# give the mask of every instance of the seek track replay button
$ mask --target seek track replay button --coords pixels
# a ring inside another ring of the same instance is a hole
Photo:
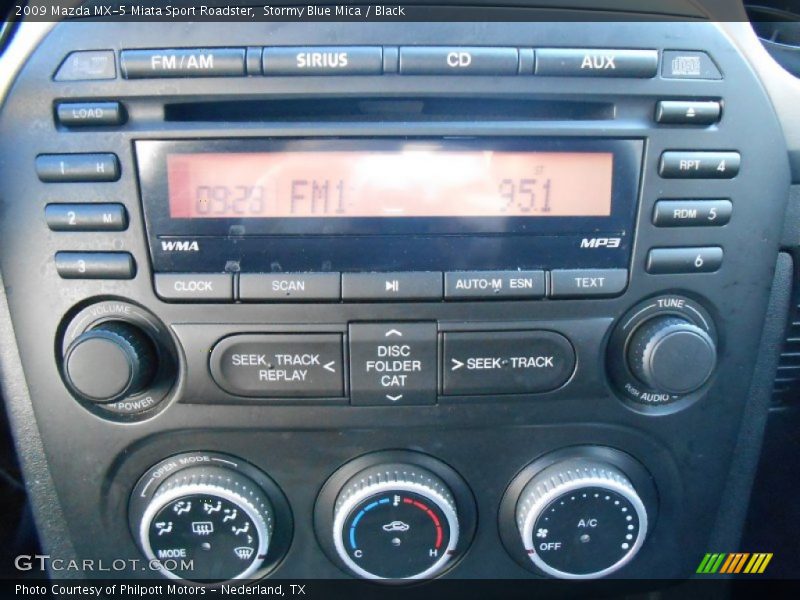
[[[210,368],[213,379],[222,389],[236,396],[302,398],[340,398],[344,396],[344,386],[342,352],[342,336],[338,334],[246,334],[227,337],[218,342],[211,353]]]

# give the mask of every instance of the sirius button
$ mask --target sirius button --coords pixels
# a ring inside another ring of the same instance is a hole
[[[383,55],[381,47],[361,46],[334,46],[332,47],[277,47],[265,48],[263,52],[263,71],[265,75],[380,75],[383,67]]]

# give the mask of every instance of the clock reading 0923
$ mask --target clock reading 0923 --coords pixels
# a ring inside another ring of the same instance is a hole
[[[167,159],[170,217],[175,218],[442,217],[505,217],[610,216],[613,154],[608,152],[431,151],[414,149],[397,151],[373,151],[213,153],[170,154]]]

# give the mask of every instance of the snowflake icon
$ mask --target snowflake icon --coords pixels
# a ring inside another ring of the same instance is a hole
[[[543,539],[547,537],[548,533],[548,529],[544,528],[539,528],[536,533],[536,537],[541,538]]]

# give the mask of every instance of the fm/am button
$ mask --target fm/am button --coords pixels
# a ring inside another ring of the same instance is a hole
[[[344,384],[342,354],[342,336],[338,334],[249,334],[231,336],[220,341],[213,349],[210,360],[211,374],[217,385],[229,393],[239,396],[273,398],[344,398]]]
[[[531,298],[541,298],[545,296],[545,271],[467,271],[445,273],[445,299],[451,300],[464,299],[474,299],[491,300]]]

